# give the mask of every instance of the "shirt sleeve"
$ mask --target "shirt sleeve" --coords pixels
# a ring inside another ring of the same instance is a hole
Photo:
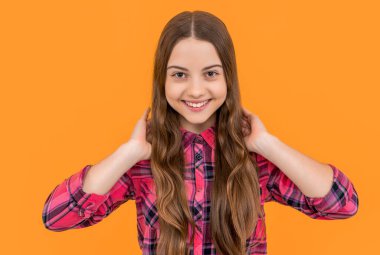
[[[128,170],[107,193],[102,195],[94,193],[87,193],[83,191],[83,180],[87,173],[93,165],[89,164],[79,171],[63,181],[62,183],[56,186],[48,196],[43,207],[42,218],[44,224],[47,229],[58,232],[70,229],[76,229],[88,227],[98,223],[104,219],[121,205],[131,199],[135,201],[135,190]]]
[[[263,182],[262,186],[264,189],[265,202],[274,201],[284,205],[290,206],[310,217],[314,219],[329,220],[350,218],[358,212],[358,195],[353,184],[345,174],[334,165],[330,163],[327,164],[333,169],[333,183],[328,193],[323,197],[309,197],[303,194],[299,188],[274,164],[260,155],[257,157],[263,159],[259,165],[262,165],[263,176],[262,178]]]

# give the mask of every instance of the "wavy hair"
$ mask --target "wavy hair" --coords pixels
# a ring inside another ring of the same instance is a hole
[[[204,11],[184,11],[173,17],[165,26],[160,36],[155,54],[154,65],[151,116],[147,136],[152,145],[151,166],[157,196],[156,205],[159,217],[159,226],[160,233],[157,246],[157,254],[172,255],[189,255],[189,248],[187,244],[189,223],[194,230],[195,224],[188,205],[183,175],[184,169],[184,154],[178,114],[167,102],[165,94],[166,68],[171,53],[174,47],[180,40],[191,37],[212,43],[216,49],[222,63],[227,86],[227,94],[225,102],[219,107],[216,113],[216,129],[215,172],[211,197],[210,223],[213,242],[219,254],[230,255],[241,255],[246,253],[246,241],[252,234],[257,224],[258,217],[263,215],[260,199],[260,193],[257,163],[245,146],[242,129],[244,124],[240,96],[234,47],[230,36],[224,23],[218,18],[212,14]],[[194,241],[194,231],[190,241],[192,245]]]

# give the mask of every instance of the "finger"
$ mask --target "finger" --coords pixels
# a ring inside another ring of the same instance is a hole
[[[243,111],[246,115],[250,115],[250,113],[246,108],[242,107]]]
[[[258,116],[252,113],[245,108],[243,106],[243,111],[245,112],[247,117],[249,120],[250,121],[256,119]]]
[[[148,118],[150,111],[151,113],[151,107],[148,107],[147,116]]]
[[[245,136],[250,134],[250,129],[244,128],[243,127],[242,131],[244,135]]]
[[[243,119],[245,119],[249,122],[250,122],[252,118],[252,113],[251,115],[249,111],[248,113],[248,111],[243,109]]]
[[[249,122],[247,120],[243,119],[242,120],[242,124],[244,127],[248,126]]]
[[[143,120],[146,120],[148,116],[150,111],[150,107],[148,107],[144,112],[143,116]]]

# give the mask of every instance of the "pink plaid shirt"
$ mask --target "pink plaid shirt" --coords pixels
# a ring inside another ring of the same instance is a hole
[[[90,164],[68,178],[54,188],[45,201],[42,216],[43,222],[46,228],[56,232],[87,227],[97,224],[109,215],[121,205],[129,200],[135,200],[137,213],[137,219],[138,241],[143,255],[156,254],[155,250],[159,233],[158,213],[155,204],[156,199],[155,188],[149,160],[143,160],[138,162],[123,175],[107,194],[101,195],[93,193],[86,193],[82,190],[84,177],[92,165]],[[259,181],[262,207],[267,202],[274,201],[293,208],[314,219],[326,220],[345,219],[355,215],[358,209],[358,195],[353,185],[345,174],[330,163],[334,176],[333,184],[328,194],[320,198],[313,198],[305,196],[295,184],[274,164],[259,154],[250,153],[255,157],[259,167]],[[214,175],[215,125],[200,133],[196,134],[181,128],[186,167],[184,176],[189,206],[196,224],[194,246],[190,246],[190,239],[192,232],[189,224],[188,244],[192,255],[217,254],[211,237],[209,211],[210,213],[211,198],[210,194]],[[251,236],[247,240],[247,254],[256,255],[267,254],[267,249],[264,212],[264,217],[258,219],[257,225]],[[264,241],[255,247],[249,247],[260,238],[259,233],[263,233]]]

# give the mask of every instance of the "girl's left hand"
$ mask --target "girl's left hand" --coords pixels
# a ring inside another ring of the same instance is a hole
[[[258,116],[248,111],[246,108],[242,107],[243,111],[243,131],[244,139],[247,149],[251,152],[259,153],[258,150],[257,145],[257,141],[262,137],[268,133],[264,125],[261,121]]]

